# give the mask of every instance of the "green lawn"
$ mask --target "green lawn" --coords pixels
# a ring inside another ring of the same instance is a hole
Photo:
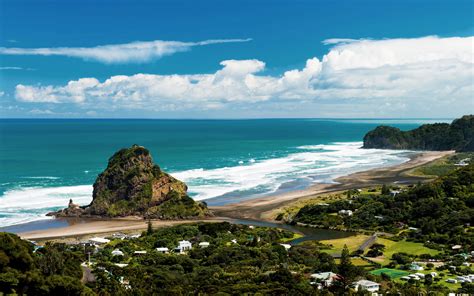
[[[283,243],[289,242],[296,239],[303,237],[303,235],[298,233],[294,233],[293,236],[293,237],[288,238],[284,238],[280,239],[280,242]]]
[[[388,264],[393,254],[401,252],[413,255],[417,255],[426,254],[435,255],[439,253],[439,251],[425,247],[422,243],[409,242],[404,240],[396,242],[388,239],[381,238],[377,238],[376,242],[385,245],[385,249],[383,257],[378,258],[374,258],[374,261],[378,262],[382,264]]]
[[[321,243],[333,246],[329,249],[323,250],[322,251],[332,254],[338,253],[337,254],[341,253],[342,250],[345,244],[351,252],[357,250],[360,245],[371,236],[360,234],[357,235],[345,238],[336,239],[330,240],[323,240],[319,242]]]
[[[386,274],[392,279],[400,278],[401,277],[410,274],[409,272],[401,270],[385,268],[381,268],[381,269],[374,270],[370,272],[371,274],[376,275],[381,275],[382,273]]]

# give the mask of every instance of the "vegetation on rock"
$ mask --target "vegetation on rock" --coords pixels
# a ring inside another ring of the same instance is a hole
[[[450,124],[444,123],[426,124],[412,130],[407,131],[403,131],[397,128],[388,126],[379,126],[365,135],[363,148],[398,149],[423,150],[430,150],[441,151],[445,150],[468,151],[474,151],[474,115],[467,115],[455,120]]]
[[[154,164],[150,152],[142,146],[134,145],[129,148],[124,148],[117,152],[109,159],[107,168],[97,178],[93,186],[93,199],[90,205],[79,209],[70,205],[67,209],[54,213],[55,216],[103,216],[112,217],[132,215],[142,216],[149,218],[169,219],[199,217],[209,215],[209,211],[204,203],[196,202],[187,195],[187,185],[162,171],[158,165]]]

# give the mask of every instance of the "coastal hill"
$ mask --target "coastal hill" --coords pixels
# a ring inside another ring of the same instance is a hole
[[[68,208],[48,214],[57,217],[68,217],[91,216],[114,217],[136,215],[148,218],[169,219],[200,217],[210,215],[205,203],[196,202],[187,195],[187,185],[161,170],[159,166],[154,163],[150,153],[146,148],[134,144],[132,147],[119,150],[109,159],[107,168],[98,176],[93,186],[93,199],[90,205],[83,207],[74,204],[71,199]]]
[[[445,123],[425,124],[415,129],[407,131],[402,131],[398,128],[387,126],[379,126],[373,130],[368,132],[364,137],[364,141],[363,148],[396,149],[423,150],[441,151],[448,150],[455,150],[458,152],[474,151],[474,115],[466,115],[458,119],[454,120],[451,124]]]

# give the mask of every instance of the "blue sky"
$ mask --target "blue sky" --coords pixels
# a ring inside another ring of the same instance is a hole
[[[42,1],[0,0],[0,83],[1,117],[140,117],[165,118],[330,117],[456,117],[469,110],[474,111],[473,94],[473,1],[179,1]],[[157,40],[166,42],[161,46],[170,52],[165,55],[150,54],[156,44],[141,43],[126,51],[126,45],[136,41],[149,42]],[[201,45],[194,43],[217,39],[239,41]],[[56,55],[32,54],[31,49],[55,50]],[[119,61],[107,59],[103,56],[126,56]],[[97,46],[122,45],[104,48],[97,52]],[[177,40],[178,45],[166,43]]]

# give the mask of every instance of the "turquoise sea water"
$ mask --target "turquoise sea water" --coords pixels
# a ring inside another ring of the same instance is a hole
[[[143,145],[151,151],[154,159],[162,168],[188,184],[190,195],[197,200],[205,200],[210,204],[221,204],[281,191],[300,189],[316,182],[331,182],[335,177],[368,168],[399,163],[407,160],[407,151],[369,150],[359,149],[364,133],[382,123],[393,125],[405,129],[411,129],[427,121],[415,120],[328,120],[304,119],[230,120],[43,120],[3,119],[0,124],[0,227],[44,218],[45,213],[65,206],[70,197],[77,203],[86,204],[91,200],[92,185],[96,177],[106,166],[108,158],[118,149],[135,144]]]

